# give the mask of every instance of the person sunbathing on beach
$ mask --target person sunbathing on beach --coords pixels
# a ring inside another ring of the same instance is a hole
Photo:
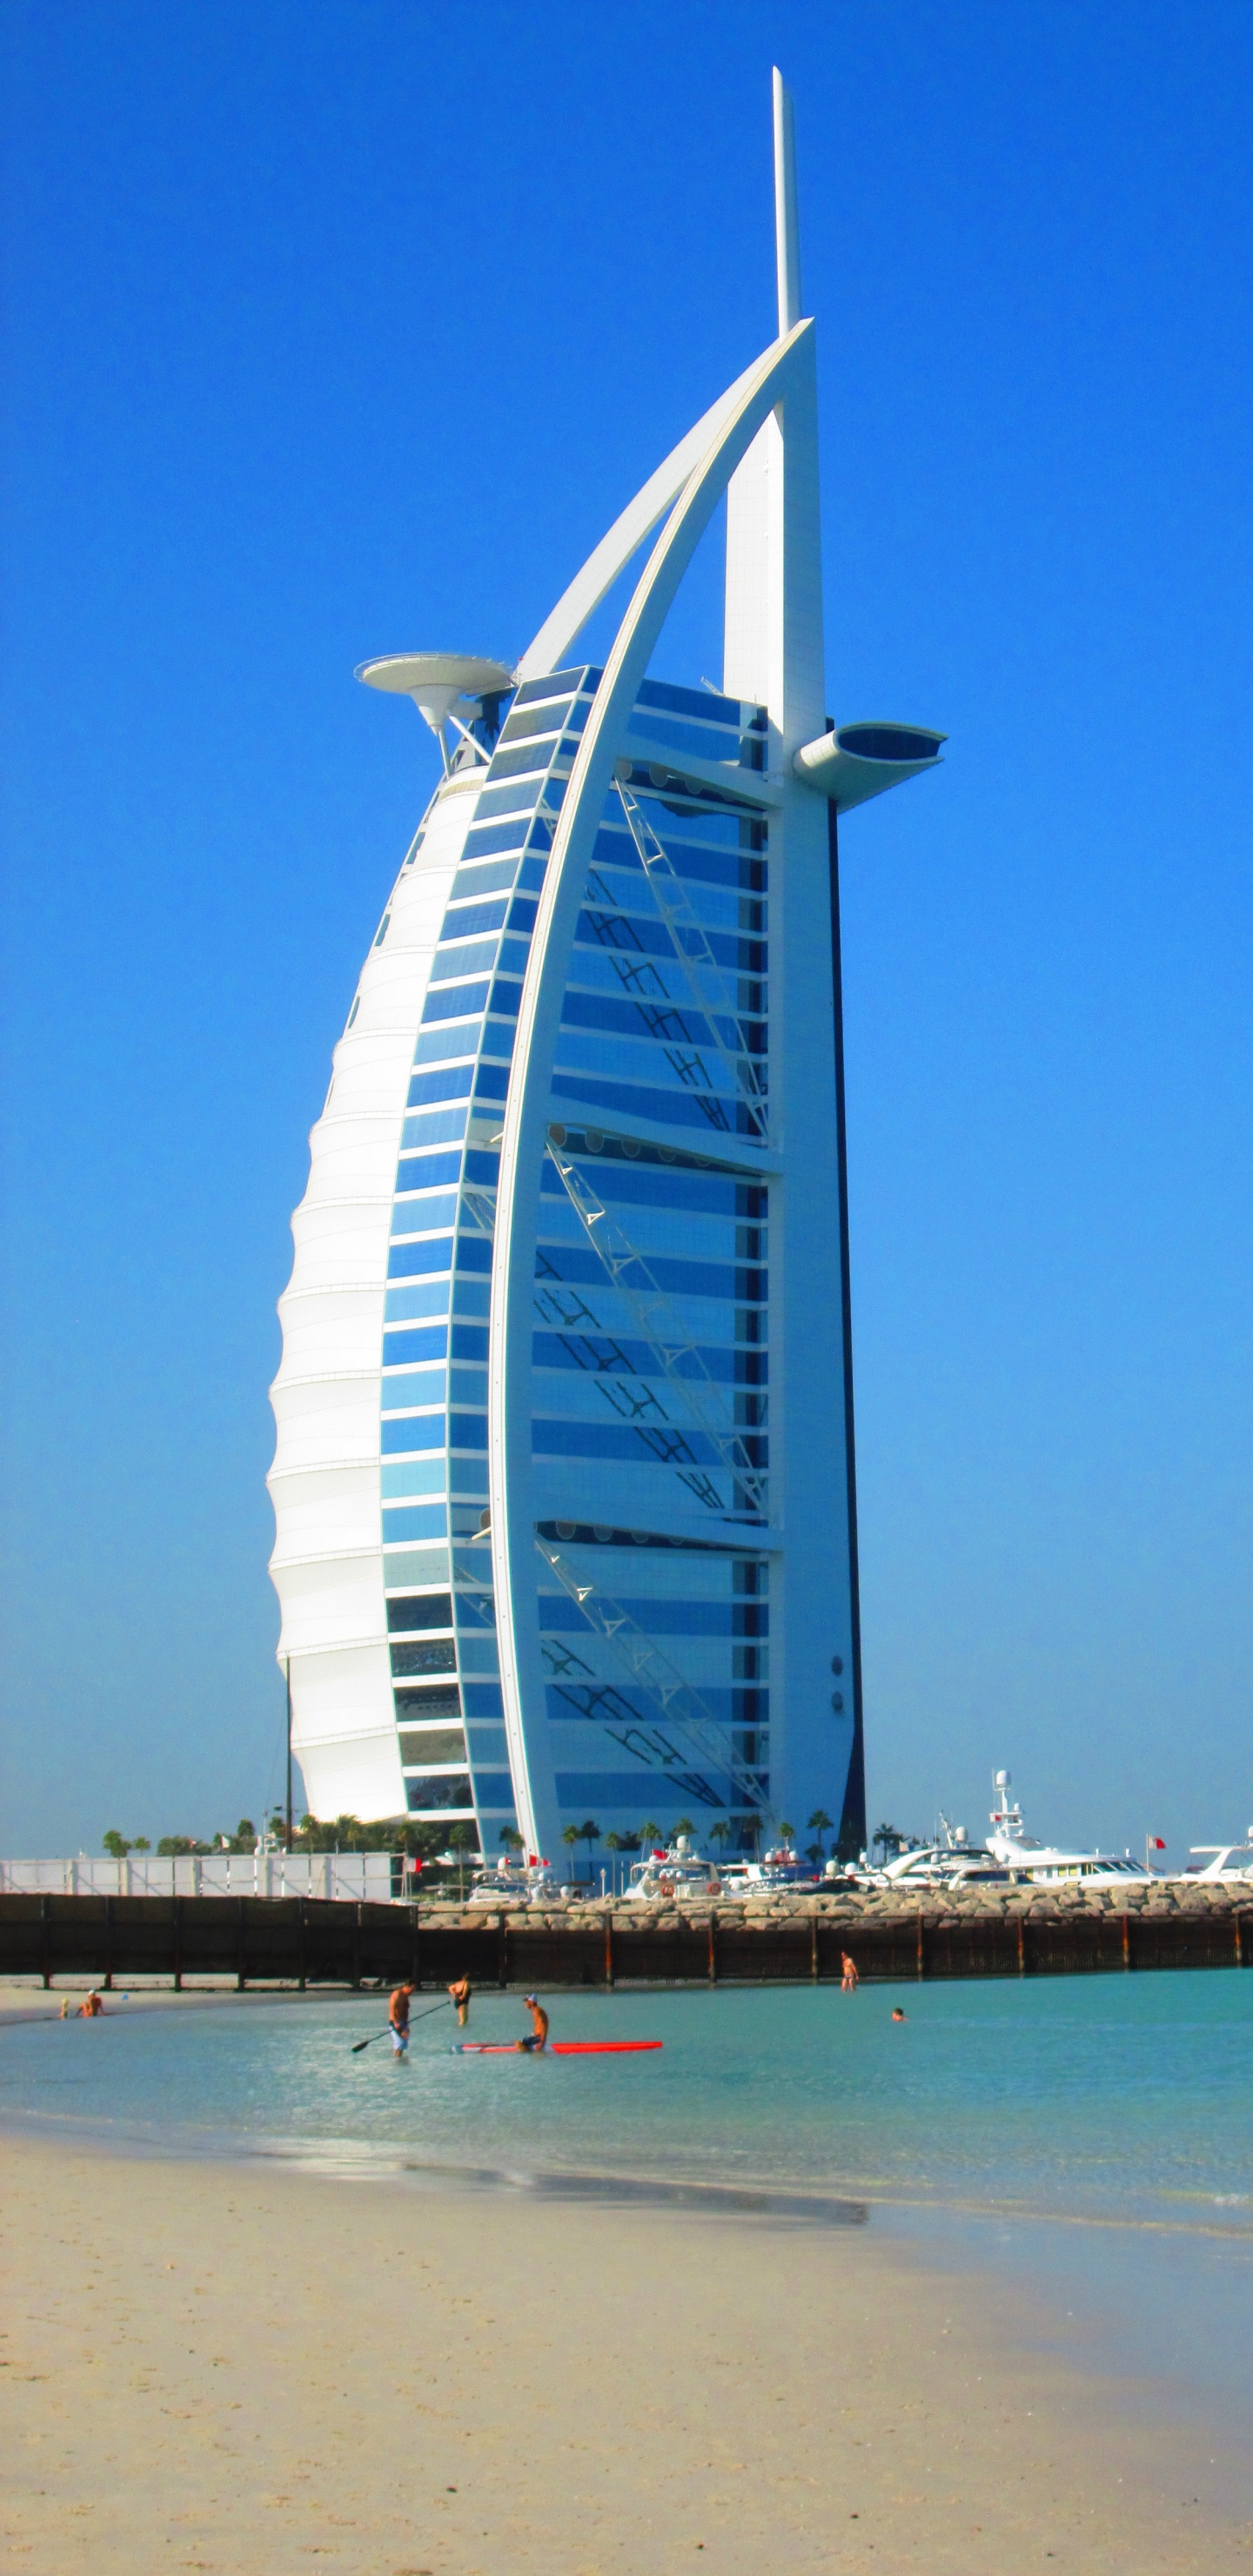
[[[464,2028],[467,2024],[472,1992],[471,1981],[464,1975],[448,1986],[447,1992],[456,2009],[459,2026]]]
[[[392,1992],[389,2001],[389,2022],[394,2057],[401,2058],[407,2053],[409,2041],[409,1997],[417,1990],[412,1982],[405,1982]]]
[[[92,1989],[78,2008],[78,2017],[92,2018],[102,2016],[105,2010],[99,1993]]]
[[[532,2035],[520,2039],[516,2044],[516,2051],[521,2053],[542,2052],[546,2044],[549,2028],[549,2017],[546,2010],[534,1995],[529,1995],[524,1998],[525,2007],[531,2010],[534,2026]]]

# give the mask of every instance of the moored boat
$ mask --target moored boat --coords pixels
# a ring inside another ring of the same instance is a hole
[[[1010,1798],[1011,1774],[1002,1768],[993,1775],[997,1801],[990,1815],[989,1852],[1014,1878],[1034,1885],[1079,1882],[1092,1886],[1151,1882],[1155,1874],[1128,1852],[1121,1856],[1094,1849],[1072,1849],[1045,1845],[1026,1831],[1019,1802]]]

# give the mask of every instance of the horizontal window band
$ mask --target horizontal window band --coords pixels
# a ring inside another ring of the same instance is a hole
[[[472,1789],[468,1774],[425,1774],[405,1776],[405,1785],[407,1805],[411,1813],[459,1816],[473,1819]]]
[[[383,1369],[424,1360],[442,1361],[446,1356],[448,1344],[448,1327],[446,1323],[435,1325],[414,1325],[398,1331],[385,1331],[383,1338]]]
[[[767,1051],[767,1023],[758,1019],[732,1021],[725,1015],[712,1020],[689,1004],[644,995],[637,1001],[595,991],[566,990],[562,1004],[561,1029],[599,1034],[610,1032],[638,1042],[671,1047],[692,1047],[724,1052],[753,1066]]]
[[[416,1686],[394,1687],[395,1710],[398,1722],[411,1723],[423,1720],[432,1721],[446,1717],[461,1717],[461,1704],[457,1684],[453,1682]]]
[[[503,928],[510,901],[509,893],[502,893],[489,900],[457,903],[457,889],[454,883],[453,899],[444,917],[441,942],[477,936]]]
[[[549,734],[556,735],[563,730],[570,702],[556,699],[549,702],[542,702],[540,708],[524,713],[514,706],[506,720],[494,758],[499,758],[501,748],[528,738]]]
[[[467,1761],[467,1746],[463,1728],[427,1728],[403,1729],[398,1736],[402,1766],[419,1765],[429,1770],[444,1766],[465,1768]]]
[[[575,1723],[602,1725],[613,1729],[615,1740],[642,1759],[659,1760],[664,1768],[674,1762],[674,1743],[657,1745],[654,1730],[661,1720],[658,1704],[626,1677],[607,1679],[580,1675],[573,1670],[547,1682],[545,1696],[549,1723],[560,1729]],[[769,1691],[764,1686],[745,1689],[700,1684],[701,1704],[719,1715],[721,1725],[728,1728],[726,1754],[720,1758],[730,1759],[734,1740],[742,1731],[763,1736],[769,1723]],[[646,1729],[646,1741],[638,1744],[633,1736],[636,1728]]]
[[[746,1802],[730,1781],[690,1769],[676,1774],[641,1763],[637,1771],[605,1772],[557,1772],[554,1779],[559,1807],[589,1815],[598,1807],[628,1812],[633,1821],[659,1807],[677,1811],[695,1805],[718,1811],[742,1810]]]
[[[629,1548],[660,1550],[726,1558],[734,1563],[738,1580],[741,1565],[760,1583],[768,1579],[768,1564],[757,1552],[748,1558],[741,1553],[746,1548],[756,1549],[762,1544],[755,1531],[739,1540],[731,1537],[716,1540],[631,1528],[557,1520],[537,1522],[537,1536],[564,1546]]]
[[[647,1268],[656,1286],[677,1295],[710,1297],[728,1304],[764,1304],[768,1296],[768,1271],[725,1264],[690,1261],[666,1255],[649,1254]],[[605,1290],[609,1283],[604,1264],[589,1245],[541,1243],[536,1256],[536,1278],[540,1281],[583,1285],[594,1284]],[[624,1284],[646,1294],[648,1282],[627,1268]]]
[[[433,1235],[453,1226],[459,1212],[457,1195],[442,1192],[402,1197],[394,1202],[389,1235],[393,1240],[410,1237]]]
[[[765,1183],[740,1182],[733,1177],[699,1171],[686,1158],[683,1164],[665,1162],[658,1148],[636,1146],[634,1157],[624,1150],[620,1140],[600,1137],[601,1150],[594,1155],[588,1152],[585,1133],[567,1128],[554,1142],[564,1142],[571,1157],[583,1164],[585,1177],[605,1204],[655,1206],[695,1215],[767,1221],[769,1192]],[[549,1157],[541,1171],[541,1194],[560,1202],[566,1194],[562,1176]]]
[[[515,850],[520,853],[527,838],[528,816],[522,815],[512,822],[494,824],[488,827],[471,826],[462,855],[462,864],[472,863],[475,859]]]
[[[396,1190],[399,1195],[422,1189],[456,1184],[460,1179],[462,1160],[460,1150],[450,1150],[409,1154],[402,1153],[397,1163]]]
[[[382,1515],[382,1532],[385,1545],[393,1545],[400,1541],[447,1536],[447,1512],[445,1504],[404,1508],[384,1509]]]
[[[702,940],[717,963],[733,972],[754,978],[764,978],[768,972],[767,942],[701,925],[698,933],[680,922],[674,934],[652,914],[625,914],[616,907],[589,906],[579,914],[575,937],[576,946],[605,953],[651,956],[670,960],[698,962],[699,951],[692,942]]]
[[[532,1454],[536,1457],[564,1457],[615,1460],[633,1464],[703,1468],[733,1474],[737,1471],[732,1461],[724,1460],[716,1444],[699,1429],[655,1419],[634,1424],[536,1419],[532,1422]],[[737,1442],[747,1453],[745,1464],[760,1470],[766,1463],[752,1454],[765,1445],[759,1434],[737,1434]]]
[[[452,1069],[426,1072],[413,1077],[409,1086],[407,1105],[410,1109],[467,1098],[470,1093],[473,1075],[473,1064],[466,1064]]]
[[[453,1237],[447,1236],[441,1239],[433,1239],[392,1247],[389,1253],[387,1275],[390,1280],[450,1271],[452,1265]]]
[[[593,695],[603,675],[603,669],[598,666],[577,666],[555,673],[542,675],[520,684],[513,698],[511,710],[538,703],[560,696]]]
[[[769,1605],[763,1601],[678,1601],[662,1597],[634,1597],[615,1592],[615,1603],[641,1628],[656,1635],[713,1637],[721,1639],[764,1638],[768,1635]],[[579,1606],[567,1596],[547,1593],[540,1596],[539,1615],[541,1630],[546,1634],[588,1634],[588,1624]]]
[[[436,986],[428,992],[423,1008],[423,1024],[448,1020],[460,1020],[480,1015],[486,1007],[489,985],[483,982]],[[424,1093],[421,1097],[456,1096],[451,1094]],[[410,1091],[410,1106],[415,1101],[415,1091]]]
[[[389,1632],[412,1630],[452,1629],[452,1597],[448,1590],[436,1590],[403,1598],[394,1596],[387,1601],[387,1620]]]
[[[441,946],[436,951],[431,965],[430,982],[434,985],[463,982],[479,973],[490,974],[496,962],[498,943],[495,938],[462,945]]]
[[[486,822],[507,815],[527,815],[538,802],[545,780],[541,774],[521,781],[482,790],[475,814]]]
[[[443,1449],[446,1444],[446,1413],[442,1405],[437,1411],[387,1416],[380,1425],[381,1454],[386,1457],[434,1449]]]
[[[624,1120],[641,1119],[655,1125],[669,1125],[699,1130],[713,1138],[754,1137],[766,1142],[747,1103],[707,1091],[696,1092],[677,1085],[671,1090],[596,1078],[590,1074],[556,1072],[550,1086],[553,1098],[618,1113]]]

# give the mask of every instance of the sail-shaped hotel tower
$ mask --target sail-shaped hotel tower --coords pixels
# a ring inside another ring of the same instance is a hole
[[[727,1826],[733,1848],[824,1808],[854,1847],[865,1838],[836,837],[838,814],[938,761],[941,734],[881,721],[833,726],[825,713],[814,322],[802,318],[790,101],[774,75],[778,335],[657,468],[578,573],[515,667],[456,655],[400,655],[362,666],[364,681],[412,697],[439,736],[444,771],[399,872],[360,978],[312,1142],[275,1384],[274,1561],[297,1754],[314,1814],[472,1822],[487,1853],[515,1832],[533,1855],[553,1854],[564,1827]],[[650,676],[650,660],[694,548],[726,496],[725,657],[721,692]],[[649,538],[653,540],[603,668],[579,657],[586,621]]]

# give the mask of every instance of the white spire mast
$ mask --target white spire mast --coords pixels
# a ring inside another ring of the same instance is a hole
[[[769,707],[772,767],[822,730],[824,708],[815,376],[811,334],[806,368],[757,437],[728,487],[723,686],[728,694]],[[773,72],[774,199],[779,339],[789,337],[801,321],[801,275],[792,100],[776,67]]]
[[[772,69],[773,95],[775,217],[779,337],[785,336],[801,317],[802,306],[793,104],[778,67]]]

